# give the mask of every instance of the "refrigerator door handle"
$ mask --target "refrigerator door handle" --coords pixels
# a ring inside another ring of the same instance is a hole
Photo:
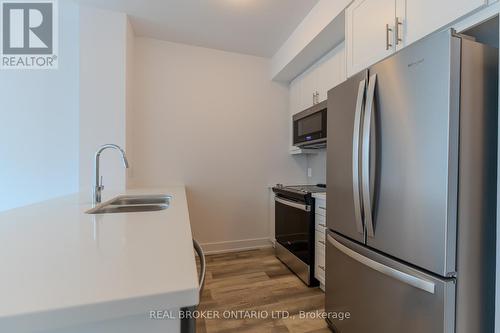
[[[372,180],[370,166],[371,135],[371,129],[374,110],[374,99],[377,76],[374,74],[369,79],[366,103],[366,108],[364,116],[362,138],[362,177],[363,199],[362,199],[364,211],[364,218],[368,236],[374,238],[374,233],[373,216],[372,209],[373,193],[371,187]]]
[[[335,247],[335,248],[359,263],[387,276],[391,277],[401,282],[432,294],[435,294],[435,283],[407,273],[398,270],[380,263],[364,256],[352,250],[334,239],[331,235],[327,235],[328,242]]]
[[[363,234],[363,226],[361,208],[362,203],[360,189],[359,157],[360,150],[360,141],[361,121],[364,109],[364,98],[366,86],[366,80],[362,80],[359,84],[357,97],[354,123],[353,140],[352,163],[352,173],[353,195],[355,214],[355,222],[358,233]]]

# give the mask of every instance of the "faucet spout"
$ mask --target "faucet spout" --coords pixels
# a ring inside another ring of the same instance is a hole
[[[95,179],[93,195],[93,201],[94,205],[101,202],[102,198],[102,191],[104,187],[102,183],[102,178],[100,175],[100,157],[102,152],[107,149],[114,149],[119,151],[121,155],[122,161],[125,168],[129,168],[129,164],[125,152],[122,148],[117,145],[113,144],[105,144],[99,148],[95,154],[95,167],[94,171]]]

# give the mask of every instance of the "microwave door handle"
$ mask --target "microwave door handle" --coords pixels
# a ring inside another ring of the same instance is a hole
[[[374,114],[374,104],[375,88],[378,75],[374,74],[369,79],[366,103],[366,108],[364,116],[362,138],[362,179],[363,197],[364,217],[368,236],[372,238],[374,237],[374,230],[372,206],[373,200],[373,181],[374,177],[371,177],[370,159],[375,157],[370,155],[372,152],[374,156],[374,151],[371,152],[372,146],[372,135],[371,131]]]
[[[359,165],[360,143],[361,120],[363,116],[364,106],[363,104],[366,86],[366,80],[362,80],[359,84],[356,105],[355,117],[354,121],[353,140],[352,144],[353,149],[352,154],[352,171],[353,197],[355,213],[355,222],[358,233],[364,234],[361,208],[362,202],[360,191],[360,178]]]
[[[287,200],[277,197],[275,197],[275,201],[288,206],[291,207],[299,209],[304,211],[309,212],[311,211],[311,206],[309,205],[298,203],[293,201]]]

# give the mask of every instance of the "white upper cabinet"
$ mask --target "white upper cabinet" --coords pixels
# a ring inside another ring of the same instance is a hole
[[[346,31],[347,65],[349,76],[354,74],[394,52],[394,31],[396,4],[396,0],[356,0],[346,9]]]
[[[300,82],[301,98],[299,102],[299,111],[302,111],[310,107],[315,103],[318,80],[318,73],[316,69],[319,67],[315,64],[304,73],[299,80]]]
[[[329,52],[293,81],[290,85],[290,94],[298,95],[291,99],[291,109],[296,113],[304,110],[327,99],[327,91],[342,82],[346,79],[345,48],[344,43],[342,43]]]
[[[402,33],[404,45],[408,45],[429,34],[443,27],[482,6],[487,4],[487,0],[398,0],[398,11],[397,15],[403,22],[403,29]]]
[[[297,80],[295,80],[290,83],[289,90],[290,115],[291,116],[292,116],[300,111],[301,111],[300,106],[301,95],[300,86],[300,82]]]
[[[290,147],[292,148],[293,144],[293,123],[292,118],[294,114],[300,112],[300,107],[301,93],[300,88],[301,88],[299,80],[295,80],[290,83],[289,90],[289,108],[290,114],[288,118],[289,138]]]
[[[351,76],[390,55],[394,52],[420,39],[483,6],[488,4],[488,0],[359,0],[355,0],[346,10],[346,39],[347,61],[347,75]]]
[[[345,48],[344,43],[342,43],[326,55],[321,61],[322,61],[316,70],[317,72],[317,82],[318,102],[326,101],[328,91],[346,79],[346,65]]]

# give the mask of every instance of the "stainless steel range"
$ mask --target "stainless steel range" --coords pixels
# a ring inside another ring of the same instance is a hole
[[[313,193],[326,192],[326,185],[310,185],[288,186],[278,185],[272,188],[275,194],[275,223],[276,245],[276,256],[286,265],[305,283],[309,286],[317,286],[318,282],[314,277],[314,243],[315,239],[314,224],[314,202]]]

